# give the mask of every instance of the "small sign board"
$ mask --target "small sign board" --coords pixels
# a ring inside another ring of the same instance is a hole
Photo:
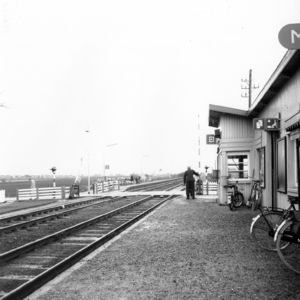
[[[109,165],[105,165],[105,169],[109,169]]]
[[[254,118],[253,121],[253,129],[256,130],[262,130],[271,131],[275,131],[280,129],[279,122],[280,120],[277,118]]]
[[[280,44],[284,47],[290,50],[296,49],[300,49],[300,24],[296,23],[297,24],[289,24],[284,26],[280,31],[278,36]]]
[[[254,130],[264,130],[265,128],[265,120],[261,118],[254,118],[253,121],[253,126]]]
[[[214,145],[217,144],[217,140],[214,134],[209,134],[207,135],[206,136],[206,144]]]
[[[265,130],[269,131],[278,130],[280,129],[279,124],[279,119],[275,118],[266,118],[265,121]]]

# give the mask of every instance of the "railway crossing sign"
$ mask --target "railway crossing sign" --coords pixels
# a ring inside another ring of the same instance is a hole
[[[208,134],[210,135],[206,135],[206,144],[213,145],[217,144],[217,140],[214,134]]]
[[[284,47],[290,50],[296,49],[300,49],[300,24],[296,23],[298,24],[289,24],[284,26],[280,31],[278,36],[280,44]]]

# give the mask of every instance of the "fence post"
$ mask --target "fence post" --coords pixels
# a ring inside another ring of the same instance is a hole
[[[17,189],[17,201],[19,201],[19,189]]]
[[[39,200],[39,188],[36,188],[36,200]]]
[[[104,181],[102,181],[102,193],[104,193]]]
[[[64,201],[65,197],[65,186],[62,186],[61,189],[61,197]]]
[[[207,195],[209,195],[209,182],[207,182],[207,187],[206,185],[207,191]]]
[[[120,190],[120,181],[118,179],[117,183],[118,181],[118,190]]]

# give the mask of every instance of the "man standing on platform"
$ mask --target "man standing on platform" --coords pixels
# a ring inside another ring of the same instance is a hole
[[[184,183],[186,186],[186,194],[188,200],[191,193],[192,199],[195,199],[195,180],[194,175],[199,176],[199,173],[198,173],[193,170],[192,170],[190,166],[188,166],[187,169],[187,171],[185,171],[183,181],[184,179]]]

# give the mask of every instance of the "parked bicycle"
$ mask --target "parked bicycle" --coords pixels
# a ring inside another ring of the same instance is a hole
[[[244,197],[242,193],[239,191],[238,186],[238,181],[236,181],[236,183],[228,185],[225,186],[228,188],[232,188],[233,190],[231,195],[229,199],[228,200],[228,205],[230,209],[230,210],[234,210],[242,205],[244,201]]]
[[[203,195],[203,184],[202,180],[198,179],[197,179],[195,187],[195,193],[198,195]]]
[[[253,180],[251,191],[249,198],[246,205],[247,208],[252,208],[253,212],[254,211],[261,205],[261,192],[260,181],[258,180]]]
[[[286,209],[262,207],[260,208],[261,214],[254,218],[250,230],[251,234],[256,243],[262,248],[269,251],[277,251],[280,258],[287,267],[300,275],[300,211],[296,209],[295,205],[300,203],[298,198],[289,197],[290,206]]]
[[[288,268],[297,273],[300,274],[300,211],[295,210],[290,212],[289,217],[285,219],[277,229],[275,234],[274,241],[276,242],[276,246],[277,252],[279,256],[282,261]],[[297,201],[298,205],[300,203]]]

